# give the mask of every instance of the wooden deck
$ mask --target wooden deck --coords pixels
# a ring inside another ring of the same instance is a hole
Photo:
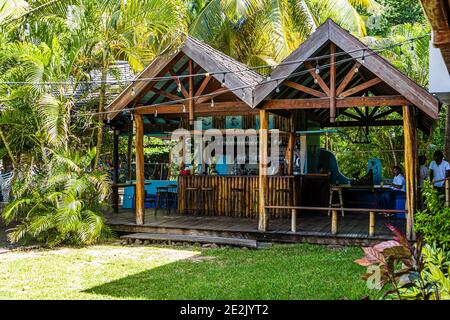
[[[146,209],[144,226],[135,224],[134,212],[130,210],[123,210],[117,214],[107,214],[107,223],[116,231],[120,233],[140,233],[144,232],[191,235],[200,235],[220,237],[231,237],[263,241],[286,242],[304,242],[324,244],[347,245],[369,245],[387,239],[391,239],[391,235],[385,224],[391,224],[405,232],[406,224],[405,219],[389,218],[377,214],[375,234],[372,238],[368,234],[369,218],[368,214],[356,213],[348,213],[343,217],[339,215],[338,226],[338,232],[335,236],[331,234],[331,218],[325,213],[320,212],[299,214],[297,220],[298,227],[296,233],[290,232],[290,219],[271,219],[268,232],[258,232],[257,227],[258,223],[257,219],[230,217],[216,217],[167,214],[160,210],[155,217],[153,209]]]

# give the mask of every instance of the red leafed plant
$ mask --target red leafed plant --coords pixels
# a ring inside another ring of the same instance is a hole
[[[401,300],[411,293],[409,289],[413,288],[415,297],[425,299],[429,296],[425,282],[422,278],[422,271],[424,267],[422,252],[423,243],[420,237],[415,246],[411,245],[404,235],[392,225],[386,225],[394,235],[393,240],[382,242],[372,247],[367,247],[363,248],[365,255],[364,257],[355,261],[359,265],[367,267],[373,266],[378,269],[378,286],[381,290],[390,284],[395,289],[387,291],[384,295],[385,298],[397,298]],[[372,271],[365,274],[362,278],[366,280],[374,277],[375,268],[367,268]]]

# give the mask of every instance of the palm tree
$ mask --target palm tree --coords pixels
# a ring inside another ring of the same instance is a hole
[[[258,65],[279,62],[287,56],[303,42],[309,35],[313,31],[328,18],[332,18],[342,26],[358,36],[362,37],[366,35],[366,31],[363,20],[356,10],[359,7],[369,10],[376,11],[380,10],[379,5],[373,0],[302,0],[298,1],[282,0],[191,0],[188,7],[188,21],[190,33],[243,62],[252,65]]]

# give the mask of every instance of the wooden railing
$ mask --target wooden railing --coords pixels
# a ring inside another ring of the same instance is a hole
[[[285,209],[290,210],[291,216],[291,231],[295,233],[297,230],[297,211],[303,210],[318,211],[327,211],[331,210],[332,213],[331,218],[331,234],[336,235],[338,231],[338,211],[344,210],[346,212],[356,212],[369,213],[369,236],[375,236],[375,213],[407,213],[407,210],[392,210],[378,209],[356,208],[347,208],[325,207],[316,207],[294,206],[265,206],[265,209]]]
[[[446,207],[450,207],[450,177],[447,177],[447,178],[435,180],[432,180],[432,185],[434,189],[435,183],[437,183],[445,181],[445,203]]]

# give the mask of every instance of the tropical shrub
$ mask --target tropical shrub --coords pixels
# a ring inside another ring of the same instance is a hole
[[[445,196],[434,189],[429,181],[426,181],[422,189],[422,194],[424,199],[425,209],[417,212],[415,216],[415,229],[417,233],[422,235],[426,243],[431,243],[435,242],[439,245],[449,247],[450,243],[450,208],[445,206]]]
[[[57,152],[51,151],[51,158],[47,164],[33,165],[14,182],[13,190],[14,200],[2,211],[2,217],[7,224],[15,221],[19,223],[8,235],[11,242],[26,242],[33,239],[51,246],[63,243],[72,244],[90,244],[111,236],[111,231],[105,224],[102,212],[106,205],[106,201],[110,193],[110,180],[107,174],[99,171],[91,170],[91,164],[95,158],[96,153],[94,148],[84,154],[77,151],[63,151]]]
[[[434,244],[432,246],[424,244],[422,238],[419,238],[415,245],[411,245],[408,241],[405,236],[392,226],[388,226],[395,235],[393,240],[382,242],[372,247],[363,248],[365,256],[355,262],[362,266],[371,267],[367,273],[362,278],[368,280],[378,274],[379,290],[390,288],[384,293],[383,297],[387,299],[410,300],[433,300],[450,299],[450,279],[449,275],[450,257],[450,253],[444,247],[440,248]]]

